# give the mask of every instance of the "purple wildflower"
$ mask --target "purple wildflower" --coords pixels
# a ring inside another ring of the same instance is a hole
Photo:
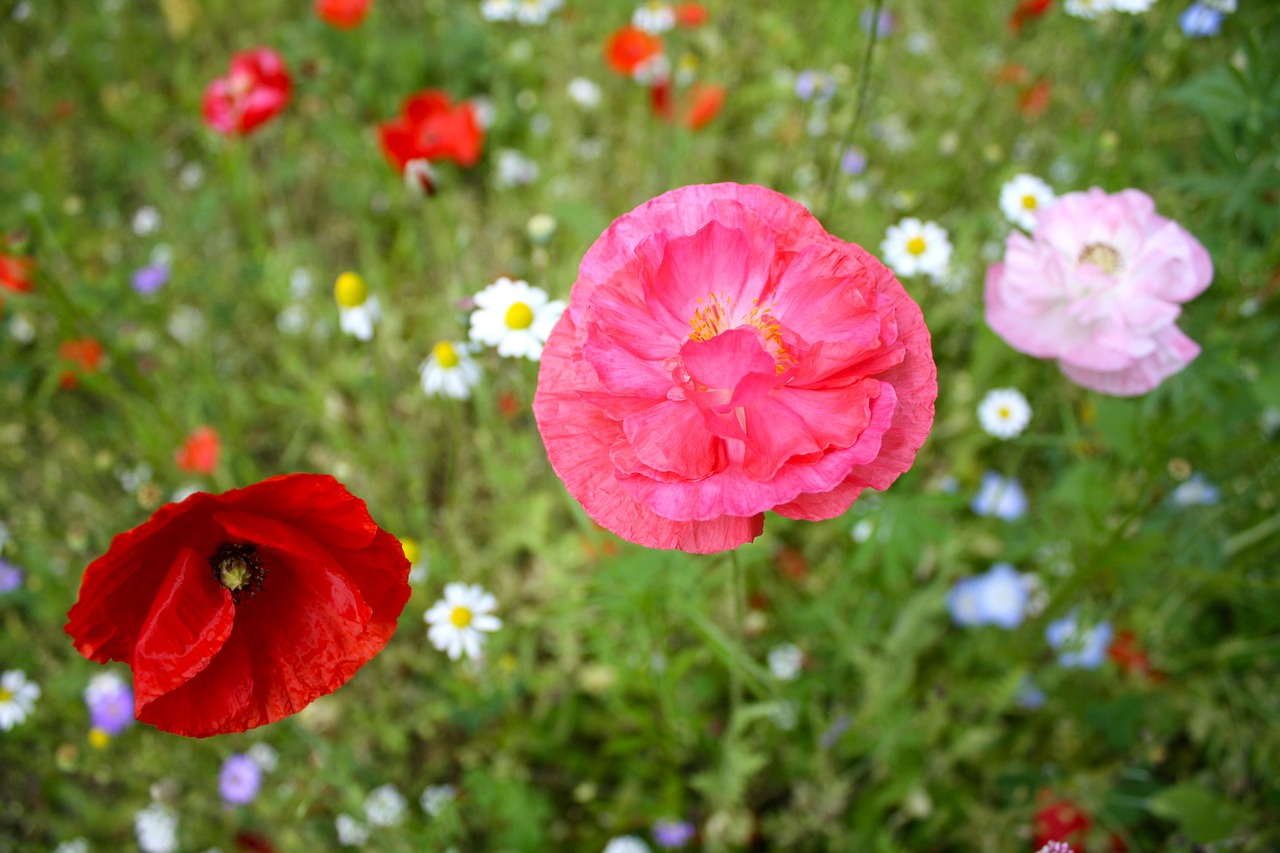
[[[896,28],[896,20],[890,11],[881,11],[878,17],[874,18],[876,25],[876,34],[878,38],[884,38],[892,34]],[[860,14],[860,23],[864,31],[870,33],[872,28],[873,18],[873,10],[867,9]]]
[[[224,761],[219,776],[219,792],[226,805],[245,805],[251,803],[259,793],[262,773],[260,766],[252,757],[246,754],[233,754]]]
[[[868,161],[865,153],[860,149],[856,147],[850,147],[843,154],[840,161],[840,168],[843,173],[852,177],[860,175],[865,171]]]
[[[19,568],[0,558],[0,594],[7,593],[12,591],[22,586],[24,579],[24,572]]]
[[[659,847],[670,849],[682,848],[691,841],[696,833],[694,825],[686,821],[662,819],[655,822],[653,828],[653,836]]]
[[[164,264],[151,264],[135,271],[132,277],[132,287],[139,295],[152,295],[168,282],[170,273],[168,266]]]
[[[134,723],[134,694],[132,688],[115,673],[108,671],[93,677],[84,692],[84,699],[89,712],[91,727],[113,737],[118,735]]]

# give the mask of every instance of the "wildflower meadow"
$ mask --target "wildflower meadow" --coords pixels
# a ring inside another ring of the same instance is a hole
[[[292,851],[873,851],[877,853],[1268,853],[1280,847],[1280,4],[1259,0],[702,0],[0,1],[0,852],[285,853]]]

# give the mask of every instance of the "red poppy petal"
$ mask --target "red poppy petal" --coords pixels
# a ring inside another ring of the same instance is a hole
[[[190,548],[183,548],[175,559],[157,592],[138,639],[133,660],[135,683],[135,706],[139,711],[153,700],[179,686],[207,667],[230,635],[235,618],[235,607],[230,592],[213,578],[207,561]]]
[[[349,580],[357,586],[362,597],[372,610],[369,627],[372,631],[376,624],[389,627],[387,637],[393,629],[411,593],[408,583],[409,562],[404,556],[402,547],[398,539],[386,531],[380,530],[372,545],[364,550],[343,552],[336,554]]]
[[[226,508],[285,521],[323,546],[356,549],[369,546],[379,528],[369,515],[364,501],[351,494],[332,476],[313,474],[291,474],[273,477],[249,487],[224,493],[217,498]]]

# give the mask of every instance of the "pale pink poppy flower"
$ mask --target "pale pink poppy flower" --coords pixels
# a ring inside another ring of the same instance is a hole
[[[645,546],[706,553],[733,548],[761,534],[766,510],[797,519],[822,520],[843,514],[864,488],[884,489],[911,466],[932,425],[937,374],[922,313],[890,271],[861,247],[833,238],[803,206],[767,188],[725,183],[684,187],[659,196],[616,220],[587,252],[566,309],[544,348],[533,409],[553,468],[593,519],[622,537]]]
[[[988,268],[985,291],[986,319],[991,328],[1015,349],[1040,358],[1057,359],[1064,374],[1076,384],[1108,394],[1129,397],[1149,392],[1196,357],[1200,348],[1175,325],[1183,304],[1207,289],[1213,276],[1212,264],[1206,249],[1177,223],[1156,214],[1153,201],[1145,193],[1131,189],[1112,194],[1096,189],[1064,195],[1041,213],[1031,236],[1014,231],[1007,240],[1004,262]]]

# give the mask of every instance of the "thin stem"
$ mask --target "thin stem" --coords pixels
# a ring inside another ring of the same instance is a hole
[[[868,29],[869,35],[861,67],[858,93],[854,116],[841,139],[829,168],[826,184],[826,204],[823,219],[828,220],[836,212],[838,196],[836,190],[836,184],[843,155],[855,137],[865,111],[868,95],[872,61],[874,50],[879,37],[880,21],[884,0],[875,0]]]
[[[734,641],[739,645],[739,650],[745,653],[746,642],[744,621],[745,607],[745,591],[744,574],[738,553],[736,549],[729,552],[731,593],[734,627]],[[730,664],[730,721],[736,718],[743,699],[743,678],[739,656],[733,655]]]

